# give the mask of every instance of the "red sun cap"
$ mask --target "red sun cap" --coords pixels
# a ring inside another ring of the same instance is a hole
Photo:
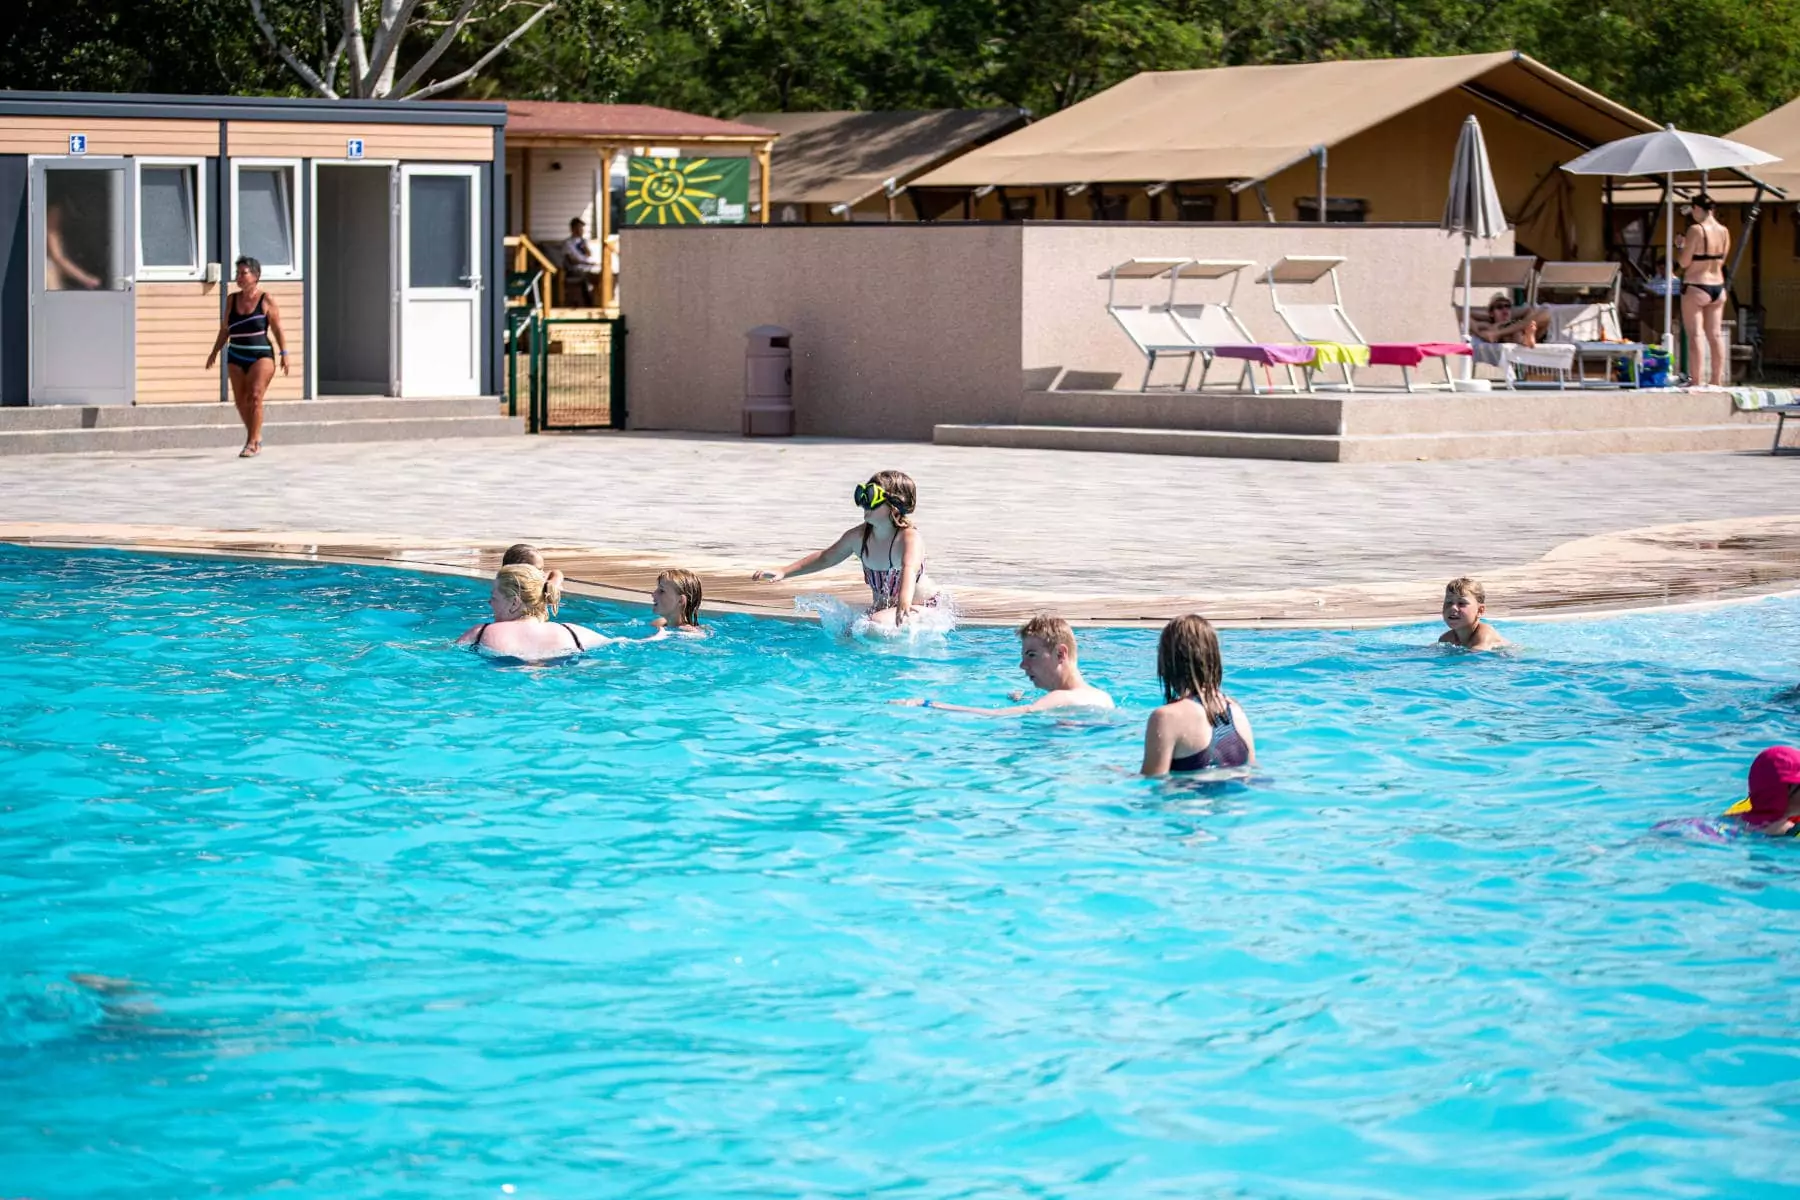
[[[1759,753],[1749,769],[1748,789],[1751,809],[1743,818],[1750,824],[1760,825],[1784,819],[1788,814],[1790,785],[1800,784],[1800,749],[1790,746],[1772,746]]]

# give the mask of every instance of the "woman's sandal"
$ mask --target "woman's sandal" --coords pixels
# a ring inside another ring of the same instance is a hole
[[[248,443],[241,451],[239,457],[243,458],[256,457],[260,452],[260,442],[253,445]]]

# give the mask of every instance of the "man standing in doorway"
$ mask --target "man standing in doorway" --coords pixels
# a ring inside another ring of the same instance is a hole
[[[578,304],[582,307],[594,307],[596,285],[601,269],[601,264],[585,234],[585,224],[579,217],[570,221],[571,235],[562,246],[562,263],[565,274],[564,299],[567,304]]]

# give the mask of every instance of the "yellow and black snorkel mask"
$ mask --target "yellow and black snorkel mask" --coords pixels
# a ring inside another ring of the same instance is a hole
[[[891,504],[902,514],[909,512],[909,506],[897,497],[886,492],[884,488],[871,480],[856,486],[853,492],[854,502],[864,510],[871,511],[885,504]]]

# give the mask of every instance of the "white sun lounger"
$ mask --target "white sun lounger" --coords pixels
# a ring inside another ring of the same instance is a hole
[[[1369,364],[1400,366],[1406,391],[1451,389],[1454,385],[1449,358],[1471,353],[1466,343],[1427,342],[1369,343],[1357,329],[1343,307],[1337,269],[1345,260],[1342,256],[1305,256],[1289,255],[1270,266],[1265,275],[1274,309],[1297,339],[1318,346],[1359,347],[1367,351]],[[1283,303],[1280,286],[1306,286],[1329,278],[1332,297],[1331,303]],[[1410,370],[1426,358],[1443,360],[1445,383],[1415,386]],[[1341,357],[1335,359],[1344,376],[1343,384],[1318,385],[1314,380],[1328,362],[1317,363],[1308,373],[1308,390],[1323,386],[1355,391],[1354,365]]]
[[[1249,332],[1232,308],[1242,274],[1255,266],[1246,260],[1195,260],[1176,268],[1172,281],[1170,310],[1187,337],[1202,348],[1203,368],[1197,387],[1203,391],[1212,362],[1219,357],[1239,360],[1244,364],[1236,385],[1238,391],[1247,389],[1256,394],[1279,391],[1298,392],[1302,389],[1293,367],[1309,365],[1313,357],[1310,347],[1261,343]],[[1232,285],[1226,300],[1200,303],[1176,301],[1174,292],[1182,279],[1217,280],[1229,278]],[[1288,381],[1286,387],[1258,382],[1255,370],[1259,364],[1266,368],[1278,365],[1285,369]]]
[[[1171,310],[1177,271],[1194,260],[1185,258],[1133,258],[1114,266],[1100,276],[1108,281],[1107,310],[1146,359],[1146,368],[1139,391],[1147,391],[1158,357],[1187,356],[1188,362],[1180,386],[1185,391],[1195,360],[1201,356],[1202,349],[1177,322]],[[1166,277],[1171,281],[1167,295],[1161,303],[1139,304],[1120,304],[1117,285],[1120,280],[1147,281]]]
[[[1470,344],[1476,363],[1498,368],[1508,391],[1523,387],[1566,388],[1577,351],[1573,344],[1545,341],[1532,348],[1509,342],[1490,342],[1471,335]],[[1535,307],[1537,274],[1534,256],[1484,256],[1471,259],[1467,298],[1463,297],[1464,275],[1462,265],[1453,269],[1452,304],[1460,322],[1465,299],[1477,310],[1487,306],[1482,294],[1501,289],[1524,293],[1524,307]],[[1553,374],[1552,378],[1527,378],[1527,369]]]
[[[1623,341],[1618,310],[1622,273],[1621,263],[1609,262],[1546,262],[1538,270],[1535,296],[1552,314],[1551,342],[1574,344],[1578,387],[1619,387],[1611,378],[1611,363],[1618,361],[1629,364],[1630,386],[1637,387],[1646,346],[1642,343]],[[1543,300],[1545,292],[1588,298],[1574,303],[1548,303]],[[1598,359],[1604,367],[1600,379],[1588,379],[1584,364]]]

